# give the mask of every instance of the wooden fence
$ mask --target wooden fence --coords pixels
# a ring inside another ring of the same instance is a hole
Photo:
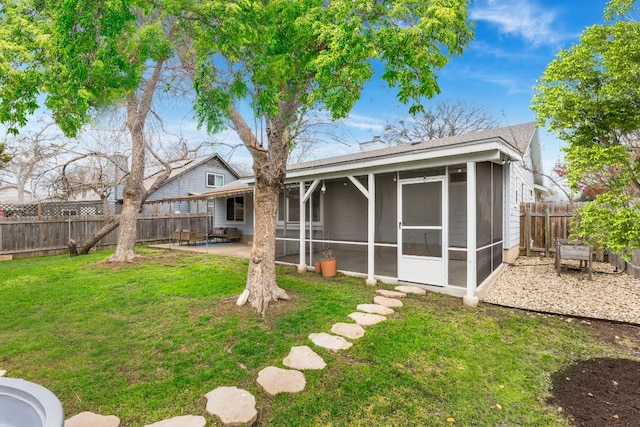
[[[572,202],[538,202],[536,203],[528,202],[520,204],[520,255],[529,256],[551,256],[555,251],[555,242],[557,238],[569,238],[571,225],[571,221],[576,209],[584,203]]]
[[[577,208],[585,204],[577,202],[538,202],[536,203],[521,203],[520,208],[520,256],[555,256],[555,238],[570,238],[571,221]],[[603,261],[606,255],[606,260],[620,270],[640,279],[640,250],[628,250],[634,254],[630,262],[626,262],[622,256],[609,252],[605,253],[601,250],[595,250],[596,260]]]
[[[0,218],[0,256],[10,256],[14,259],[68,253],[68,242],[70,238],[80,242],[97,232],[104,223],[104,218],[100,216],[70,216],[68,217],[24,217]],[[188,229],[202,231],[207,231],[211,217],[204,213],[149,216],[139,216],[137,226],[137,243],[157,243],[170,241],[173,231],[177,229]],[[117,242],[118,227],[106,236],[96,245],[96,249],[114,248]]]
[[[640,278],[640,250],[631,251],[633,254],[631,261],[627,262],[619,255],[611,253],[608,254],[608,259],[609,263],[615,266],[619,270],[623,271],[632,276],[636,278]]]

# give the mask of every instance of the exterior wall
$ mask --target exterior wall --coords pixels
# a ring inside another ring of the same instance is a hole
[[[213,207],[212,217],[213,221],[213,227],[237,227],[241,233],[241,240],[247,242],[252,241],[254,222],[254,211],[253,196],[250,192],[244,195],[244,221],[228,221],[226,218],[226,202],[227,198],[223,197],[211,200]]]
[[[535,202],[534,179],[531,170],[532,165],[531,163],[530,150],[528,149],[524,156],[524,162],[512,162],[507,169],[508,180],[506,180],[508,188],[508,197],[509,203],[506,210],[508,221],[505,222],[508,229],[506,235],[505,246],[505,250],[510,250],[515,247],[519,247],[520,231],[519,206],[521,202]],[[510,262],[506,256],[505,261]]]
[[[324,196],[324,209],[325,239],[363,242],[367,240],[367,200],[361,192],[347,179],[341,179],[326,182],[327,191]]]
[[[203,163],[184,173],[171,179],[149,197],[147,200],[151,201],[180,196],[202,193],[213,190],[216,187],[208,187],[206,184],[206,177],[208,172],[223,175],[225,184],[236,180],[236,177],[220,162],[215,157]],[[174,205],[174,209],[183,213],[188,212],[189,206],[188,202]]]
[[[19,192],[17,187],[12,185],[7,187],[0,188],[0,203],[6,203],[4,204],[15,203],[19,203],[18,196]],[[25,190],[23,196],[23,203],[31,203],[33,200],[32,193]]]

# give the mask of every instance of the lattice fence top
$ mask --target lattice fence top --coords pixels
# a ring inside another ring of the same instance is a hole
[[[101,216],[105,212],[101,202],[90,203],[64,202],[50,202],[48,203],[16,204],[4,203],[0,203],[0,218],[47,217],[93,216]],[[174,212],[173,203],[147,203],[142,206],[141,213],[145,215],[169,215]],[[122,204],[109,204],[109,213],[116,216],[122,212]]]

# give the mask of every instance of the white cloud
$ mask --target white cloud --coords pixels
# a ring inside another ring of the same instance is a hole
[[[477,3],[470,11],[470,18],[475,21],[484,21],[498,27],[500,33],[521,37],[526,41],[535,45],[553,45],[566,38],[557,28],[557,11],[540,5],[533,1],[529,0],[504,1],[500,0],[487,0]]]

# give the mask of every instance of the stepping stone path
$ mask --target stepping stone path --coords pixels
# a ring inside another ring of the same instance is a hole
[[[388,307],[378,304],[360,304],[356,307],[358,311],[374,314],[387,315],[394,313],[394,310]]]
[[[383,296],[377,296],[375,297],[374,298],[374,303],[387,307],[391,308],[392,307],[402,307],[404,303],[400,300],[395,298],[391,298]]]
[[[303,391],[306,385],[306,381],[303,373],[296,370],[289,370],[271,366],[263,369],[259,372],[257,381],[259,385],[263,387],[268,394],[273,395],[283,392],[294,393]]]
[[[386,320],[385,316],[394,313],[392,308],[403,307],[403,302],[396,298],[402,298],[408,294],[425,295],[427,291],[416,286],[400,285],[391,290],[385,289],[377,289],[373,304],[358,304],[357,311],[347,316],[357,323],[340,322],[333,325],[331,331],[334,335],[324,333],[311,333],[308,338],[316,345],[333,352],[349,349],[353,344],[343,338],[356,339],[363,337],[365,332],[364,326],[371,326]],[[283,361],[283,365],[293,369],[284,369],[272,366],[262,369],[258,374],[257,382],[268,394],[273,395],[284,392],[293,393],[304,391],[306,384],[304,374],[298,370],[320,370],[326,367],[325,361],[308,346],[293,346]],[[252,426],[257,419],[256,400],[252,394],[245,390],[234,387],[219,387],[205,395],[207,400],[206,409],[209,414],[217,416],[224,426]],[[88,412],[82,412],[66,420],[63,427],[119,427],[120,419],[113,415],[105,416]],[[143,426],[146,427],[205,427],[206,421],[205,417],[188,415],[175,417]],[[0,378],[6,374],[6,370],[0,370]]]
[[[218,417],[225,426],[235,426],[244,425],[251,426],[257,419],[256,401],[254,396],[245,390],[234,387],[219,387],[214,390],[206,394],[207,401],[206,408],[207,412]]]
[[[328,350],[335,352],[346,349],[350,348],[353,344],[347,341],[343,337],[331,335],[323,332],[324,333],[313,333],[309,335],[309,339],[315,344]]]
[[[384,316],[376,314],[363,313],[359,312],[355,312],[348,315],[348,317],[354,320],[358,324],[362,326],[369,326],[374,325],[388,319]]]
[[[323,359],[308,346],[294,346],[287,357],[283,361],[283,365],[296,370],[318,370],[323,369],[327,366]]]
[[[86,411],[88,412],[82,412],[73,416],[65,421],[64,426],[65,427],[119,427],[121,419],[113,415],[105,416]]]
[[[2,377],[6,375],[7,371],[5,370],[0,370],[0,377]]]
[[[158,422],[144,426],[145,427],[204,427],[206,424],[206,419],[201,416],[196,416],[189,415],[185,416],[180,416]]]
[[[383,289],[380,289],[376,290],[377,293],[383,296],[389,297],[396,298],[406,297],[406,293],[397,291]]]
[[[331,332],[344,337],[351,339],[357,339],[363,337],[365,332],[364,328],[360,325],[352,323],[344,323],[340,322],[333,325],[331,329]]]
[[[405,293],[409,293],[419,295],[424,295],[426,294],[426,290],[415,286],[403,285],[401,285],[394,288],[397,291]]]

